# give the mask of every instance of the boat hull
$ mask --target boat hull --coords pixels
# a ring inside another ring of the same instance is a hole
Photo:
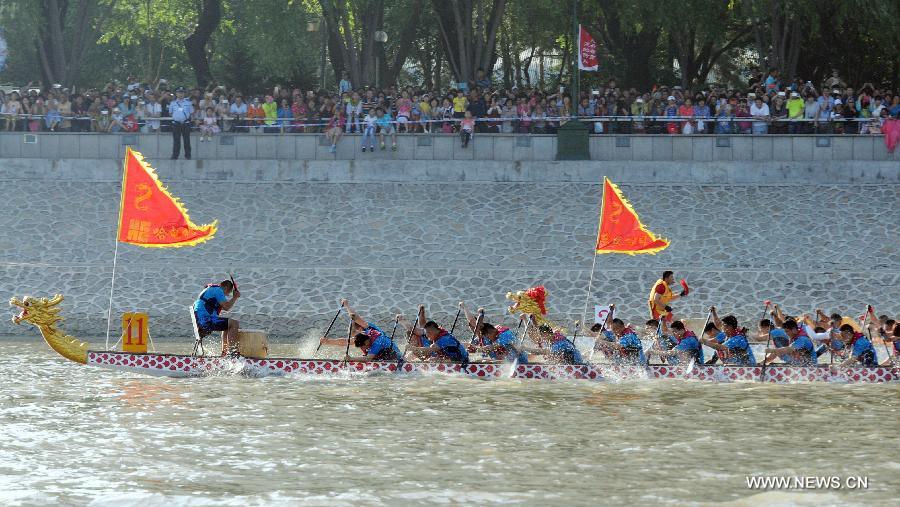
[[[380,372],[387,373],[397,372],[397,362],[370,362],[315,359],[277,358],[262,359],[215,357],[197,357],[169,354],[137,354],[118,352],[89,351],[86,365],[156,376],[183,378],[228,374],[238,374],[253,377],[296,375],[313,375],[332,376]],[[407,362],[402,365],[402,373],[442,373],[484,378],[575,379],[602,381],[649,378],[660,379],[684,379],[719,382],[761,381],[761,367],[706,365],[696,366],[688,373],[683,366],[655,365],[646,368],[622,365],[600,364],[574,366],[536,364],[518,365],[513,372],[510,365],[494,363],[473,363],[465,365],[442,363]],[[763,380],[772,383],[808,382],[877,383],[900,381],[900,369],[889,367],[833,369],[826,365],[811,367],[795,367],[780,365],[768,365]]]

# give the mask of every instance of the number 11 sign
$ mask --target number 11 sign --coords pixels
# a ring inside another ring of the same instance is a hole
[[[145,313],[137,313],[127,312],[122,314],[122,351],[133,353],[146,353],[148,349],[148,315]]]

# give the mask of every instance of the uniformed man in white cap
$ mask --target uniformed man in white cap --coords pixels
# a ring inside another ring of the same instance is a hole
[[[191,115],[193,111],[193,107],[191,101],[185,97],[185,89],[179,86],[176,90],[176,99],[171,102],[168,106],[169,115],[172,119],[173,150],[171,159],[179,159],[182,138],[184,142],[184,151],[185,159],[190,160],[191,156],[190,131],[191,129]]]

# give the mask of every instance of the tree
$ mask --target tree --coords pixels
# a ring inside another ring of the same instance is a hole
[[[195,73],[198,87],[205,88],[212,79],[206,48],[207,44],[219,25],[222,15],[222,9],[221,0],[201,0],[201,8],[195,30],[184,41],[184,46]]]
[[[90,40],[95,35],[94,26],[100,22],[94,17],[97,13],[97,0],[19,0],[0,5],[0,10],[7,25],[11,29],[10,38],[11,53],[16,53],[18,49],[35,55],[36,71],[40,73],[45,84],[58,83],[69,87],[78,81]]]
[[[681,74],[681,86],[686,89],[695,84],[705,83],[708,75],[713,67],[726,52],[744,45],[752,39],[753,26],[744,19],[740,17],[732,4],[721,2],[710,2],[702,0],[686,0],[679,4],[686,16],[670,17],[664,18],[670,45],[679,63]]]
[[[505,0],[460,0],[456,1],[432,0],[432,4],[439,26],[444,54],[451,67],[454,76],[458,82],[467,82],[473,80],[477,69],[481,68],[490,73],[497,59],[496,44],[498,29],[504,16]]]
[[[391,8],[386,10],[384,0],[319,0],[328,33],[328,46],[335,75],[339,76],[346,71],[354,85],[376,85],[376,74],[382,83],[394,84],[413,47],[413,43],[418,36],[418,25],[422,9],[421,0],[408,0],[401,2],[391,2]],[[376,41],[375,33],[383,30],[389,35],[387,43]]]
[[[665,11],[659,7],[658,2],[647,0],[626,1],[622,0],[595,0],[594,4],[585,6],[582,12],[595,14],[585,14],[586,23],[593,34],[597,37],[613,61],[608,63],[604,67],[620,69],[617,77],[623,84],[641,89],[647,89],[653,84],[653,69],[650,64],[653,54],[657,51],[662,29],[661,18]]]

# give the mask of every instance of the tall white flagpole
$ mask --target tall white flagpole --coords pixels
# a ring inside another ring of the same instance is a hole
[[[105,349],[109,351],[109,340],[111,325],[111,314],[114,292],[115,279],[117,263],[117,258],[122,221],[122,215],[125,193],[127,173],[127,165],[131,149],[128,145],[123,163],[123,170],[120,197],[120,203],[116,229],[114,256],[112,270],[111,284],[107,315],[107,329],[106,334]]]
[[[116,270],[117,260],[117,255],[119,243],[118,238],[118,227],[117,229],[117,235],[115,243],[114,257],[113,262],[111,284],[110,294],[108,306],[107,319],[106,342],[105,349],[109,351],[109,339],[111,327],[111,312],[113,299]]]

